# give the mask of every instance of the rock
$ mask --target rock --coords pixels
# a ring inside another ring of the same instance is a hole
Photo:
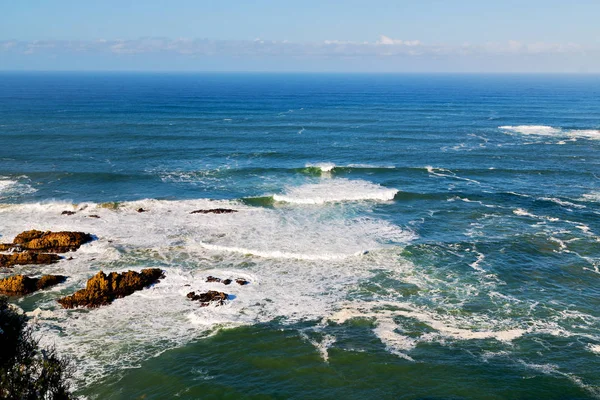
[[[136,211],[139,213],[147,212],[149,210],[146,210],[142,208],[138,208]]]
[[[9,251],[14,248],[13,244],[0,244],[0,251]]]
[[[237,210],[221,208],[218,208],[214,209],[201,209],[190,212],[190,214],[207,214],[211,213],[216,214],[221,214],[234,213],[238,212]]]
[[[139,290],[146,288],[164,278],[164,274],[162,270],[158,268],[153,268],[149,269],[145,269],[140,272],[130,271],[119,273],[113,272],[108,275],[101,271],[88,280],[86,288],[78,291],[72,295],[57,300],[63,307],[68,309],[78,307],[83,307],[94,308],[112,303],[115,299],[125,297]]]
[[[0,280],[0,293],[11,296],[21,296],[56,285],[65,281],[68,277],[57,275],[45,275],[39,278],[33,278],[22,275],[16,275],[11,277]]]
[[[21,249],[39,252],[60,253],[77,250],[80,246],[93,240],[92,235],[82,232],[70,232],[66,231],[60,232],[54,232],[48,231],[44,232],[36,230],[30,230],[17,235],[13,241],[13,246]]]
[[[97,218],[97,219],[101,217],[99,215],[91,214],[93,215],[88,215],[89,218]]]
[[[246,285],[250,283],[250,282],[246,280],[241,278],[238,278],[234,281],[240,285]]]
[[[201,307],[205,307],[209,305],[214,301],[217,305],[223,305],[226,299],[228,299],[228,295],[225,293],[211,290],[205,293],[196,294],[195,292],[188,292],[187,297],[193,301],[199,301]]]
[[[61,257],[55,254],[46,254],[27,251],[28,252],[21,252],[6,254],[0,254],[0,267],[11,267],[15,265],[44,264],[49,264],[57,262]]]
[[[76,212],[72,211],[64,211],[60,214],[63,215],[68,215],[68,216],[76,214]]]
[[[226,285],[227,285],[231,284],[232,280],[231,279],[227,279],[223,280],[219,278],[213,276],[209,276],[208,278],[207,276],[206,282],[213,282],[222,283]]]

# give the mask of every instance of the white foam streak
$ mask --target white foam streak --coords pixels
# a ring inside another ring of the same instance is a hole
[[[341,260],[353,256],[359,256],[364,254],[368,251],[360,251],[353,254],[311,254],[291,253],[280,251],[264,251],[235,247],[222,246],[199,242],[198,244],[202,247],[211,250],[237,253],[251,255],[265,258],[288,259],[306,260],[310,261],[327,260]]]
[[[10,179],[6,179],[0,176],[0,201],[12,197],[21,196],[26,194],[30,194],[38,191],[28,184],[22,183],[19,181]],[[26,178],[25,176],[21,178]]]
[[[591,344],[589,346],[588,344],[588,349],[592,352],[600,355],[600,344],[594,344],[596,345]]]
[[[447,169],[441,168],[435,168],[431,166],[425,166],[426,169],[430,175],[439,177],[455,179],[473,183],[478,184],[480,184],[480,182],[476,180],[471,179],[458,176],[452,171]]]
[[[275,201],[297,204],[312,205],[318,205],[327,203],[357,201],[388,201],[393,200],[398,190],[387,188],[362,180],[335,179],[313,184],[308,184],[297,187],[288,187],[284,194],[278,194],[272,195]]]
[[[60,352],[71,354],[78,360],[78,379],[89,383],[117,369],[137,366],[140,362],[169,348],[184,345],[192,339],[212,334],[216,329],[271,321],[277,317],[283,324],[321,319],[348,296],[350,290],[374,275],[373,267],[400,270],[413,268],[398,261],[397,255],[383,254],[412,239],[414,234],[388,222],[374,218],[349,218],[341,207],[315,208],[281,206],[274,209],[252,207],[233,201],[214,201],[202,199],[174,201],[146,200],[104,205],[89,203],[75,205],[67,202],[38,203],[0,206],[0,236],[10,239],[26,229],[86,231],[98,236],[98,240],[84,245],[68,259],[51,266],[19,267],[18,272],[41,274],[50,272],[69,276],[69,280],[54,291],[45,293],[31,314],[39,322],[40,336],[46,344],[55,344]],[[100,270],[109,271],[139,270],[150,266],[158,266],[166,270],[166,278],[154,286],[95,310],[61,310],[55,299],[84,287],[88,278]],[[185,298],[189,291],[222,290],[233,296],[222,306],[201,307]],[[204,281],[209,274],[225,279],[245,278],[249,285],[212,283]],[[236,208],[237,214],[190,214],[194,209]],[[326,337],[319,343],[321,356],[326,359],[331,340]],[[75,215],[60,215],[65,210],[76,211]],[[144,208],[147,212],[137,213],[137,208]]]
[[[565,130],[565,129],[541,125],[522,125],[518,126],[501,126],[498,128],[507,131],[527,135],[557,137],[569,137],[573,139],[579,138],[600,140],[600,130],[592,129],[575,129]],[[559,144],[566,144],[563,142],[559,142]]]
[[[327,162],[323,162],[325,163],[306,164],[306,167],[311,168],[317,168],[321,170],[321,172],[326,172],[324,173],[330,172],[337,166],[333,163]]]

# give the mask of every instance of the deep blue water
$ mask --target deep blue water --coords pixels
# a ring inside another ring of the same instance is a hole
[[[600,396],[600,100],[600,75],[411,75],[51,73],[1,73],[0,78],[0,240],[30,228],[87,230],[99,237],[73,259],[42,270],[61,271],[73,278],[57,289],[19,301],[24,310],[50,310],[38,318],[40,335],[79,362],[78,389],[91,398],[240,398],[592,398]],[[55,298],[81,287],[95,271],[135,269],[151,264],[165,268],[167,279],[154,287],[99,310],[67,312],[56,307]],[[250,286],[231,289],[228,305],[200,309],[185,298],[188,284],[197,289],[214,288],[203,281],[208,274],[248,277]],[[192,217],[188,211],[213,205],[239,209],[238,214]],[[72,218],[59,215],[66,208],[78,211]],[[140,205],[150,211],[141,215],[135,212]]]

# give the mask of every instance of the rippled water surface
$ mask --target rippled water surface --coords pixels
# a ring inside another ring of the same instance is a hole
[[[332,399],[346,398],[599,399],[600,393],[600,76],[438,75],[137,74],[1,73],[0,82],[0,241],[9,241],[22,230],[83,230],[98,238],[55,266],[17,268],[0,274],[53,272],[70,276],[66,283],[16,302],[32,315],[41,338],[77,360],[77,392],[91,399],[173,398]],[[61,310],[55,300],[82,287],[95,272],[137,269],[161,266],[167,277],[153,287],[96,310]],[[231,296],[224,306],[201,307],[185,298],[188,291],[223,290]],[[246,286],[204,282],[208,275],[249,280]],[[238,210],[230,214],[189,214],[193,210],[218,207]]]

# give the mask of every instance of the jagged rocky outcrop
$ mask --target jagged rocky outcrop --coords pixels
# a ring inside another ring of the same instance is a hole
[[[193,301],[199,301],[201,307],[205,307],[213,303],[217,305],[223,305],[228,298],[228,294],[221,292],[209,290],[208,292],[196,294],[195,292],[188,292],[187,297]]]
[[[0,294],[11,296],[23,296],[58,284],[64,282],[67,278],[66,276],[56,275],[45,275],[39,278],[34,278],[22,275],[17,275],[0,280]]]
[[[15,237],[12,244],[15,249],[49,253],[62,253],[77,250],[80,246],[93,240],[92,235],[82,232],[71,232],[67,231],[55,232],[48,231],[30,230],[21,233]]]
[[[222,208],[217,208],[213,209],[201,209],[190,212],[190,214],[211,214],[209,213],[217,214],[221,214],[234,213],[238,212],[237,210]]]
[[[61,257],[56,254],[49,254],[39,253],[28,251],[23,252],[16,252],[8,254],[0,254],[0,267],[5,268],[12,267],[15,265],[28,265],[33,264],[44,265],[54,263],[58,261]]]
[[[53,253],[62,253],[76,250],[83,244],[92,241],[93,237],[90,234],[82,232],[67,232],[69,231],[58,232],[32,230],[23,232],[16,236],[12,243],[4,244],[0,244],[0,251],[7,252],[12,252],[8,254],[0,254],[0,267],[11,267],[15,265],[44,264],[49,264],[57,262],[61,257]]]
[[[152,268],[150,269],[145,269],[140,272],[130,271],[119,273],[113,272],[108,275],[101,271],[88,280],[86,288],[78,291],[71,295],[57,300],[63,307],[68,309],[78,307],[94,308],[109,304],[116,299],[130,295],[136,291],[141,290],[157,282],[164,277],[163,271],[158,268]]]

